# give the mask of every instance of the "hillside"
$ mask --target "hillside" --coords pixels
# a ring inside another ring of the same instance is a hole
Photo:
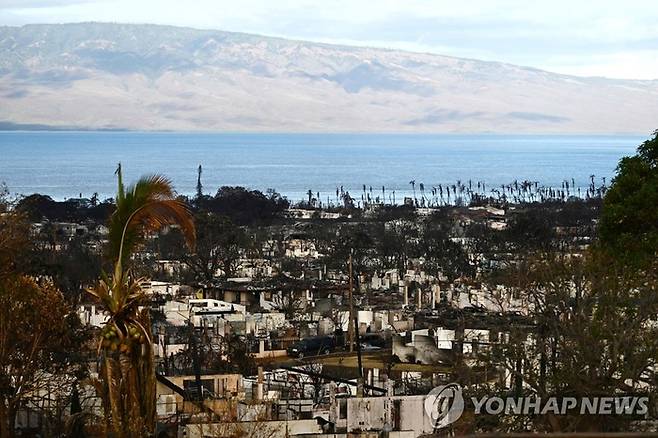
[[[392,50],[331,45],[227,32],[149,25],[84,23],[78,24],[0,27],[0,126],[6,129],[26,127],[55,127],[101,129],[323,132],[334,131],[403,132],[648,133],[658,127],[658,81],[639,81],[573,77],[507,64]]]

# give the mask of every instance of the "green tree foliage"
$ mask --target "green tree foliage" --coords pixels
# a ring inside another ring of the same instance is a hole
[[[656,257],[658,250],[658,129],[651,138],[638,147],[636,155],[623,158],[618,165],[617,173],[605,197],[604,206],[599,229],[601,244],[617,257],[635,265],[644,265]]]
[[[501,364],[512,377],[513,389],[505,396],[536,395],[544,399],[548,397],[599,397],[629,394],[655,395],[658,385],[654,371],[658,355],[658,328],[655,323],[658,316],[658,277],[654,274],[638,275],[604,252],[594,251],[577,258],[554,254],[528,260],[526,263],[509,268],[509,286],[527,303],[531,325],[525,324],[500,327],[510,333],[510,340],[490,350],[489,362]],[[632,417],[623,415],[589,416],[574,412],[568,415],[504,416],[480,420],[497,422],[492,426],[495,431],[521,431],[528,427],[536,431],[569,432],[582,431],[626,431]]]
[[[432,274],[437,276],[441,274],[445,275],[451,281],[460,277],[474,277],[475,273],[475,267],[470,261],[468,255],[461,245],[450,239],[448,232],[445,228],[434,222],[429,222],[425,227],[423,231],[423,237],[420,244],[426,261],[425,268]]]
[[[377,227],[376,252],[377,266],[380,270],[395,269],[400,273],[406,272],[410,258],[417,255],[418,239],[418,231],[416,225],[410,221],[393,221],[390,223]]]
[[[372,236],[376,234],[367,224],[363,223],[351,224],[349,223],[339,227],[333,250],[329,255],[328,262],[329,266],[334,266],[347,272],[347,267],[350,254],[352,255],[353,274],[353,278],[355,290],[358,290],[360,286],[359,278],[360,274],[372,274],[374,263],[373,256],[375,245],[375,241]]]
[[[224,186],[219,189],[214,197],[201,197],[195,201],[198,209],[217,214],[227,216],[237,225],[268,224],[279,214],[289,206],[289,202],[274,191],[270,191],[266,194],[256,190],[249,190],[243,187],[236,187]]]
[[[159,237],[159,250],[163,257],[167,259],[181,261],[191,274],[191,280],[198,283],[210,284],[217,275],[218,270],[223,271],[225,277],[230,277],[235,273],[242,251],[249,246],[250,240],[243,228],[236,226],[229,217],[201,211],[194,216],[197,236],[197,243],[193,252],[184,246],[184,236],[175,229]]]
[[[505,231],[505,240],[515,251],[548,250],[555,242],[555,234],[552,227],[555,222],[551,221],[546,213],[540,209],[534,208],[519,213],[513,216],[508,227]]]
[[[46,220],[63,222],[70,221],[79,222],[85,220],[91,220],[100,223],[107,221],[115,207],[109,200],[99,204],[92,200],[88,202],[79,202],[75,200],[63,201],[56,201],[48,196],[39,194],[32,194],[21,199],[16,206],[16,210],[25,214],[31,221],[36,222]]]
[[[3,213],[7,212],[9,208],[9,190],[7,186],[3,181],[1,184],[0,182],[0,214]]]
[[[33,245],[33,250],[30,256],[30,271],[36,275],[46,275],[53,279],[54,284],[62,291],[67,299],[72,302],[77,302],[83,297],[85,288],[95,283],[102,271],[101,262],[101,255],[91,247],[89,243],[96,243],[88,236],[76,236],[70,239],[62,239],[60,251],[54,251],[49,243],[45,241],[44,236],[39,236]]]

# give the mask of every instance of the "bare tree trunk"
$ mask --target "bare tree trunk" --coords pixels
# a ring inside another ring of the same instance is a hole
[[[15,438],[15,428],[16,410],[11,400],[4,399],[0,405],[0,438]]]

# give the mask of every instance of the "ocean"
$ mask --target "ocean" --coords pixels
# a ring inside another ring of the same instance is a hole
[[[160,173],[170,178],[179,194],[195,194],[198,165],[203,167],[202,180],[205,194],[214,194],[219,186],[238,185],[260,190],[274,189],[292,201],[304,200],[309,189],[323,200],[335,200],[336,189],[341,186],[355,196],[363,192],[363,184],[378,194],[384,185],[388,194],[396,190],[398,201],[413,191],[409,181],[429,187],[468,181],[481,181],[492,187],[523,180],[536,181],[545,186],[559,187],[564,180],[574,180],[579,187],[589,186],[591,174],[598,181],[604,177],[610,182],[620,158],[631,154],[646,137],[638,136],[508,135],[272,134],[144,133],[136,132],[0,132],[0,182],[4,182],[12,194],[43,193],[59,200],[98,193],[101,198],[112,197],[116,189],[115,168],[121,162],[127,182],[145,174]]]

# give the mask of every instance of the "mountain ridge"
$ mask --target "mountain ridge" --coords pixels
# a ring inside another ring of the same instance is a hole
[[[235,32],[158,25],[91,22],[47,25],[0,26],[0,121],[7,124],[130,130],[271,132],[381,132],[604,133],[627,133],[650,132],[655,128],[658,111],[658,80],[634,80],[571,76],[505,63],[391,49],[329,44]]]
[[[571,78],[584,79],[599,79],[615,81],[648,82],[658,82],[658,78],[648,79],[621,78],[596,75],[589,75],[585,76],[561,73],[536,67],[495,60],[484,60],[476,58],[442,54],[433,52],[365,45],[352,45],[341,43],[335,43],[312,40],[305,40],[297,38],[289,38],[272,35],[208,28],[146,23],[145,22],[135,23],[92,21],[84,21],[82,22],[69,22],[56,24],[50,23],[32,23],[21,25],[0,25],[0,32],[4,29],[17,29],[33,27],[58,27],[92,25],[109,25],[139,27],[149,27],[175,30],[179,29],[202,32],[216,32],[238,36],[260,38],[295,43],[309,44],[334,48],[376,50],[380,51],[405,53],[419,55],[435,56],[450,59],[502,65]]]
[[[185,26],[179,26],[163,24],[139,23],[106,22],[100,21],[85,21],[83,22],[70,22],[57,24],[47,23],[31,23],[18,26],[4,25],[0,25],[0,32],[4,29],[17,29],[29,27],[54,27],[84,25],[110,25],[144,27],[150,27],[166,29],[183,29],[192,31],[207,32],[217,32],[239,36],[250,37],[254,37],[296,43],[310,44],[335,48],[348,49],[363,49],[405,53],[421,55],[438,56],[457,60],[474,61],[485,63],[498,64],[549,73],[566,77],[583,78],[594,78],[614,80],[647,81],[658,81],[658,78],[649,80],[641,79],[616,78],[601,76],[579,76],[560,73],[535,67],[499,61],[489,60],[483,60],[475,58],[449,55],[434,52],[409,50],[386,47],[363,45],[352,45],[294,38],[289,38],[272,35],[208,28],[201,28]]]

